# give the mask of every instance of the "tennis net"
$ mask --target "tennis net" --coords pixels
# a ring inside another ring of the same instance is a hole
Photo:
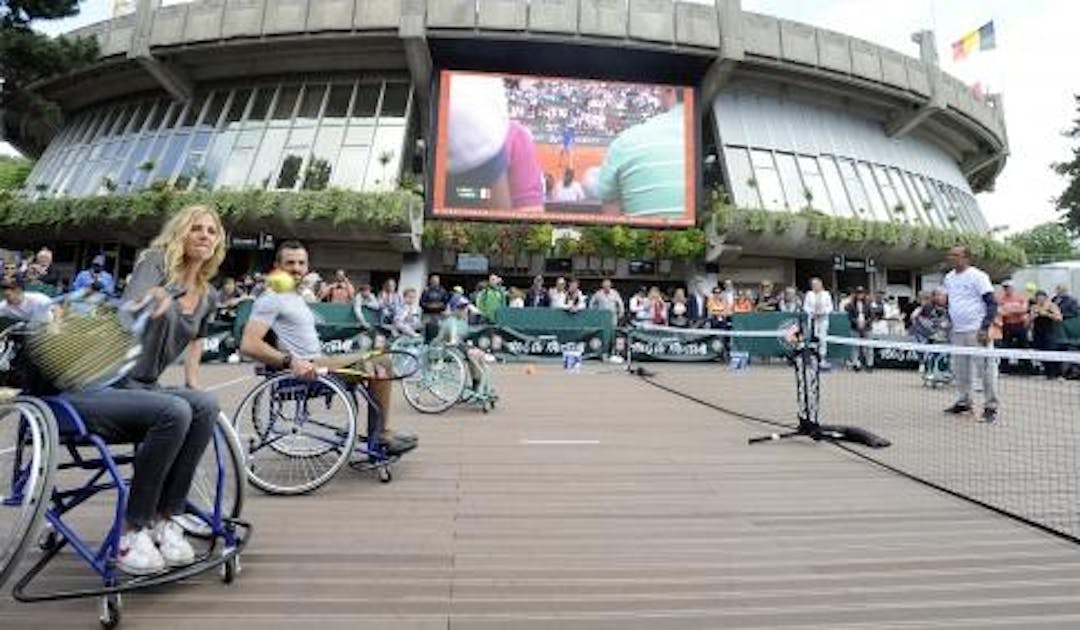
[[[848,451],[924,483],[1080,543],[1080,381],[1063,378],[1080,372],[1080,352],[1048,352],[920,344],[899,340],[827,336],[828,362],[809,362],[816,378],[817,408],[810,411],[797,391],[796,369],[779,355],[795,356],[797,349],[771,334],[773,347],[783,350],[770,358],[751,355],[748,366],[741,365],[740,348],[759,348],[769,332],[714,331],[662,329],[663,335],[723,338],[732,359],[711,363],[640,363],[652,384],[746,420],[794,429],[798,418],[808,414],[822,425],[856,427],[889,440],[891,447],[874,449],[842,443]],[[955,409],[965,371],[971,376],[970,409]],[[984,417],[987,406],[995,412]]]

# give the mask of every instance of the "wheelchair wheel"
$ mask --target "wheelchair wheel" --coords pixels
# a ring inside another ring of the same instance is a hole
[[[245,464],[248,480],[259,489],[272,494],[290,495],[307,493],[326,483],[348,462],[357,441],[357,415],[350,393],[334,379],[323,377],[310,381],[299,380],[289,375],[279,375],[264,381],[245,396],[233,419],[233,424],[246,457]]]
[[[430,347],[420,355],[420,368],[415,374],[402,381],[402,390],[407,401],[413,408],[422,413],[433,414],[443,412],[457,403],[465,391],[468,379],[468,370],[462,353],[450,348]]]
[[[53,414],[45,404],[34,398],[18,398],[13,402],[0,406],[0,588],[15,570],[27,548],[34,543],[53,485],[57,454],[57,431]]]
[[[243,507],[245,485],[245,477],[242,447],[230,420],[222,412],[218,417],[210,446],[206,449],[196,471],[188,496],[189,512],[174,518],[188,533],[198,537],[209,537],[214,535],[213,526],[220,524],[220,519],[239,518]]]

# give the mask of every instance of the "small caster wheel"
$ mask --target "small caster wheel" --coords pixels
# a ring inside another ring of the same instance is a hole
[[[120,624],[121,618],[121,598],[119,593],[107,594],[101,598],[101,607],[99,619],[102,628],[109,630],[116,628]]]
[[[38,545],[40,549],[45,552],[51,551],[59,545],[59,538],[55,530],[51,529],[51,528],[44,532],[43,531],[39,538]]]
[[[379,479],[381,483],[388,483],[392,481],[392,474],[391,469],[387,466],[379,467],[378,472]]]
[[[238,555],[232,555],[222,564],[220,569],[222,582],[226,584],[232,584],[240,571],[240,563]],[[235,550],[229,550],[229,552],[233,552]]]

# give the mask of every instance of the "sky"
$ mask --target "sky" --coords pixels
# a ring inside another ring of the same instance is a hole
[[[934,29],[943,70],[969,83],[978,81],[1003,95],[1010,154],[993,192],[978,194],[979,202],[991,225],[1016,232],[1059,217],[1051,199],[1065,188],[1065,180],[1052,171],[1049,164],[1069,158],[1070,141],[1061,134],[1077,116],[1072,94],[1080,93],[1080,41],[1074,26],[1080,22],[1080,1],[1061,0],[741,0],[744,10],[791,19],[865,39],[917,58],[919,52],[909,36],[919,29]],[[961,62],[953,62],[949,44],[993,19],[998,49],[978,53]],[[80,16],[41,24],[39,28],[53,35],[110,17],[114,0],[84,0]],[[0,154],[14,153],[10,147],[0,142]],[[713,0],[688,0],[708,4]]]

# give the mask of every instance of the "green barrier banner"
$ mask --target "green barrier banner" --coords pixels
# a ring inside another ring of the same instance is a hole
[[[636,361],[673,361],[682,362],[705,361],[716,361],[722,359],[723,341],[720,336],[703,334],[692,330],[682,331],[639,329],[621,329],[617,331],[612,354],[620,356],[625,356],[627,344],[630,345],[632,359]]]
[[[468,339],[476,347],[493,354],[508,357],[544,357],[561,358],[564,351],[581,351],[583,358],[595,358],[603,355],[605,348],[602,330],[597,328],[560,331],[556,334],[529,335],[512,329],[499,326],[489,326],[471,330]]]

